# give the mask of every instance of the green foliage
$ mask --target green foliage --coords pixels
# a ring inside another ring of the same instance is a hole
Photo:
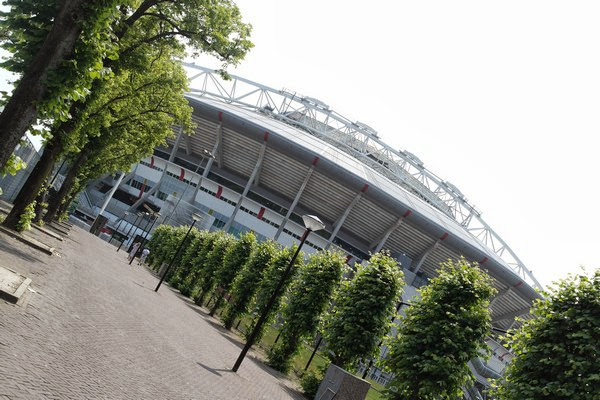
[[[21,214],[19,221],[16,227],[16,231],[20,232],[31,229],[31,223],[35,216],[35,208],[36,202],[34,201],[26,207],[23,214]]]
[[[332,362],[342,368],[349,369],[358,359],[373,356],[378,349],[377,345],[388,331],[390,326],[389,318],[394,314],[396,302],[400,299],[403,275],[397,262],[385,252],[373,254],[367,266],[359,266],[359,270],[352,281],[343,283],[335,302],[336,304],[325,325],[324,334],[328,350],[333,353]]]
[[[600,269],[590,275],[571,276],[558,282],[545,293],[545,298],[536,301],[531,312],[536,318],[522,321],[522,326],[506,339],[515,356],[508,366],[503,380],[496,382],[495,396],[503,400],[538,399],[567,400],[600,400],[600,352],[598,348],[600,341]]]
[[[429,285],[420,290],[420,301],[408,308],[397,337],[390,340],[388,357],[385,361],[386,367],[396,375],[389,386],[398,390],[387,392],[388,399],[454,399],[462,395],[462,387],[470,385],[471,373],[467,364],[469,360],[482,355],[488,349],[485,340],[491,329],[491,319],[489,313],[489,301],[495,292],[490,279],[476,264],[472,265],[463,259],[456,262],[449,261],[441,265],[439,276],[431,280]]]
[[[217,239],[224,233],[220,232],[212,232],[207,234],[200,247],[198,252],[191,262],[192,267],[187,275],[182,277],[183,282],[179,285],[179,289],[182,294],[186,296],[194,296],[197,294],[198,290],[197,286],[200,281],[202,272],[207,255],[211,252]]]
[[[314,335],[319,323],[320,317],[328,305],[334,289],[339,282],[345,265],[345,256],[340,253],[325,251],[321,251],[311,256],[308,263],[302,266],[299,273],[290,290],[290,300],[284,307],[282,312],[285,322],[281,330],[280,340],[268,353],[270,365],[281,372],[287,373],[291,366],[292,358],[299,352],[302,338]]]
[[[236,239],[232,235],[219,232],[216,236],[211,249],[206,255],[204,261],[202,269],[199,275],[199,284],[198,288],[199,292],[195,300],[197,304],[202,304],[207,296],[214,288],[216,280],[216,274],[223,264],[223,261],[228,249],[232,246]]]
[[[266,270],[257,290],[254,304],[252,306],[252,313],[259,316],[266,312],[266,308],[270,299],[296,251],[297,247],[295,244],[292,248],[283,248],[278,250],[272,258]],[[277,296],[273,305],[267,316],[267,318],[262,326],[255,339],[255,343],[258,343],[262,337],[266,326],[270,325],[278,311],[284,295],[295,275],[298,268],[303,261],[303,256],[301,252],[297,257],[288,275],[284,281],[281,289]],[[246,333],[247,339],[254,328],[257,321],[255,319],[250,325]]]
[[[249,258],[256,241],[255,235],[251,232],[247,232],[240,236],[241,237],[229,247],[225,253],[221,267],[215,272],[215,285],[221,287],[224,291],[228,291],[233,281]],[[219,296],[211,312],[211,316],[219,308],[224,300],[222,296]]]
[[[82,29],[73,52],[56,68],[50,71],[44,83],[48,87],[45,96],[37,105],[38,117],[42,122],[65,121],[69,118],[69,109],[71,102],[79,100],[88,95],[91,84],[96,79],[109,76],[109,71],[105,69],[102,60],[106,57],[115,57],[116,46],[111,26],[120,14],[118,6],[132,3],[125,0],[103,0],[91,2],[82,2],[82,13],[76,17]],[[48,33],[51,29],[59,2],[55,0],[5,0],[3,4],[10,7],[9,11],[0,12],[0,29],[4,33],[0,39],[0,46],[12,54],[0,66],[18,75],[22,75],[26,71],[34,57],[40,49]]]
[[[159,266],[166,248],[163,242],[167,239],[167,235],[169,235],[172,233],[173,227],[166,225],[159,225],[154,231],[151,238],[148,242],[146,247],[151,251],[147,258],[147,263],[155,269]]]
[[[315,398],[320,385],[323,379],[323,376],[320,376],[314,373],[309,371],[310,372],[305,372],[302,376],[300,380],[300,384],[303,391],[306,396],[311,399]]]
[[[194,229],[190,234],[187,245],[182,250],[182,255],[173,272],[169,281],[170,284],[180,290],[181,290],[184,279],[188,276],[194,267],[193,262],[200,250],[208,233],[207,231],[198,231]]]
[[[0,176],[3,177],[9,174],[14,176],[21,169],[26,168],[27,164],[19,157],[13,154],[12,155],[4,166],[0,167]]]
[[[240,318],[247,313],[249,305],[258,287],[259,283],[262,279],[264,271],[267,267],[276,253],[277,249],[277,244],[270,240],[259,243],[255,246],[247,262],[233,282],[231,291],[232,299],[226,308],[223,315],[223,323],[226,328],[230,329],[236,319]]]

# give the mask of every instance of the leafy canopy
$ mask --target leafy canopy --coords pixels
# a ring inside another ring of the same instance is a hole
[[[387,395],[391,399],[454,399],[462,395],[462,387],[469,384],[472,376],[467,364],[472,358],[480,356],[487,348],[485,340],[490,331],[491,321],[488,307],[495,290],[491,285],[490,278],[475,264],[470,264],[463,259],[456,262],[448,261],[442,264],[437,277],[431,280],[430,284],[420,290],[421,299],[408,309],[399,329],[397,337],[389,340],[389,354],[385,361],[386,367],[395,375]]]
[[[558,282],[545,293],[545,297],[535,302],[532,311],[535,318],[523,321],[521,327],[506,338],[515,356],[507,368],[504,379],[496,383],[495,395],[502,400],[532,399],[573,400],[600,400],[600,353],[599,349],[600,337],[600,269],[590,275],[571,276]]]

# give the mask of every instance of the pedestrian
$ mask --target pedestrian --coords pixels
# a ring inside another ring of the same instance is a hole
[[[135,256],[141,244],[142,243],[137,242],[135,243],[134,243],[130,252],[129,253],[128,257],[128,261],[130,261],[135,258]]]
[[[141,256],[139,260],[138,265],[144,265],[147,257],[149,255],[150,251],[148,248],[144,248],[144,249],[142,252]]]

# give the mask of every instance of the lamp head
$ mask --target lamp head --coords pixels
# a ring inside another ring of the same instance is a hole
[[[311,231],[316,231],[321,230],[325,228],[325,224],[316,216],[312,215],[303,215],[302,217],[305,227]]]
[[[202,220],[202,216],[200,214],[196,213],[192,213],[192,219],[197,222],[198,222]]]

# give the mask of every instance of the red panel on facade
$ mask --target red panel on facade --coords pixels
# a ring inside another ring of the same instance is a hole
[[[259,219],[262,219],[264,215],[265,212],[265,208],[263,207],[261,207],[257,215],[258,220]]]
[[[407,210],[403,215],[403,218],[405,218],[409,216],[412,212],[411,210]]]
[[[441,241],[442,239],[442,241],[446,239],[449,235],[446,231],[440,238]]]
[[[138,194],[138,199],[140,199],[144,193],[146,185],[145,183],[143,184],[142,184],[139,195]]]
[[[222,186],[218,186],[217,193],[216,191],[215,197],[219,199],[220,199],[223,191],[223,187]]]
[[[263,140],[266,141],[268,140],[269,132],[265,131],[264,133]]]
[[[155,157],[151,156],[150,165],[151,169],[154,165],[154,158]]]
[[[182,168],[180,168],[180,173],[179,180],[182,181],[184,180],[185,174],[185,170]]]

